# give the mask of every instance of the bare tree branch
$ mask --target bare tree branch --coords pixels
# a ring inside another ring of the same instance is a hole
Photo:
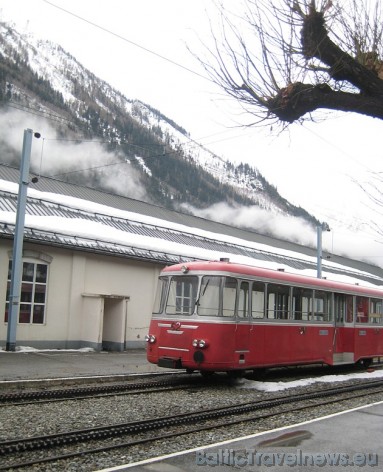
[[[207,51],[208,59],[199,59],[211,79],[230,96],[242,104],[246,111],[256,117],[256,121],[268,120],[287,123],[311,118],[311,114],[320,109],[337,110],[362,114],[383,119],[383,24],[379,0],[373,9],[367,0],[353,0],[338,2],[327,0],[244,0],[246,8],[240,18],[218,4],[222,17],[222,24],[220,34],[212,30],[215,46]]]

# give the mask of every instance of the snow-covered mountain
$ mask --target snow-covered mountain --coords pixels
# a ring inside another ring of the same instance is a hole
[[[104,175],[106,188],[126,194],[132,195],[130,181],[135,180],[133,196],[143,198],[157,178],[157,188],[144,197],[162,204],[172,202],[175,208],[190,211],[196,211],[224,202],[235,207],[239,205],[255,205],[260,209],[279,214],[298,216],[315,225],[317,221],[301,208],[289,204],[263,177],[257,170],[247,165],[234,165],[213,153],[191,138],[185,130],[170,119],[148,105],[136,100],[131,100],[83,67],[78,61],[59,46],[27,34],[20,34],[9,25],[2,23],[0,31],[0,52],[8,67],[3,67],[2,87],[4,91],[3,104],[12,109],[17,109],[25,114],[31,111],[48,120],[45,128],[61,137],[71,139],[101,141],[110,154],[106,160],[105,151],[95,157],[95,149],[91,149],[92,161],[101,168],[95,178],[99,183]],[[44,162],[43,172],[59,174],[58,163],[66,176],[76,169],[77,160],[59,158],[57,150],[55,162]],[[128,184],[116,185],[116,180],[121,180],[121,166],[116,176],[106,165],[116,157],[121,162],[128,161],[135,170],[129,174]],[[175,158],[180,166],[179,175],[163,176],[158,170],[156,161],[162,160],[161,165],[170,166],[172,173]],[[197,171],[207,194],[203,194],[200,187],[193,189],[192,184],[197,182],[196,173],[193,177],[194,182],[188,184],[187,173]],[[146,190],[138,191],[137,179]],[[83,162],[87,153],[83,144]],[[170,156],[174,162],[163,162]],[[177,186],[179,180],[183,184]]]
[[[33,143],[32,170],[42,174],[124,195],[226,223],[250,228],[255,231],[313,246],[316,244],[315,229],[332,212],[314,211],[311,207],[311,214],[302,207],[288,202],[256,169],[246,164],[236,165],[218,156],[194,140],[184,128],[149,105],[130,99],[85,68],[60,46],[37,38],[30,34],[20,34],[10,24],[0,23],[0,120],[3,132],[0,137],[1,161],[12,164],[18,164],[23,129],[30,128],[41,133],[43,139]],[[340,245],[337,233],[338,252],[358,258],[355,254],[363,254],[362,259],[371,260],[369,252],[376,254],[381,249],[360,238],[356,247],[352,238],[345,237]],[[342,222],[342,216],[338,211],[334,217],[343,229],[356,224],[355,219]],[[330,241],[326,249],[331,252],[334,248]],[[381,264],[374,256],[373,263]]]

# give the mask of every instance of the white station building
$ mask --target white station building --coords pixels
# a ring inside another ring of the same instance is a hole
[[[228,258],[233,261],[316,276],[317,250],[163,208],[135,200],[39,176],[38,183],[29,183],[25,219],[22,278],[19,316],[16,333],[16,345],[45,349],[77,349],[86,347],[118,351],[145,346],[144,338],[148,330],[158,275],[164,266],[183,261]],[[6,346],[12,257],[19,186],[19,170],[5,165],[0,165],[0,306],[4,308],[0,325],[0,349]],[[383,270],[368,264],[332,255],[330,262],[324,259],[322,265],[323,275],[338,280],[383,286]]]

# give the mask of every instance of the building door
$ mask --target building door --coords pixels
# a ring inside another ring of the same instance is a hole
[[[104,296],[104,303],[103,325],[102,336],[102,349],[109,351],[123,351],[125,347],[126,319],[126,308],[125,297],[117,296]]]

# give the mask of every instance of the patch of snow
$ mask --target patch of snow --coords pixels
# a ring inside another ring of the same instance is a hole
[[[303,379],[285,382],[271,382],[255,381],[244,379],[238,379],[237,388],[244,389],[252,389],[267,392],[274,392],[286,390],[293,388],[309,386],[318,383],[332,383],[352,380],[373,379],[383,378],[383,371],[381,370],[367,372],[335,375],[325,375],[320,377]]]

